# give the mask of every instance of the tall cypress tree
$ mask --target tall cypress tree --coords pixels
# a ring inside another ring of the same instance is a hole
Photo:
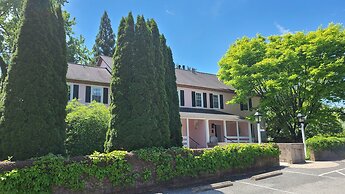
[[[161,136],[152,136],[157,138],[154,142],[154,145],[167,147],[170,143],[169,118],[168,107],[167,96],[165,88],[165,71],[164,60],[160,42],[160,36],[158,28],[156,22],[152,19],[147,22],[150,28],[153,46],[152,50],[153,54],[154,74],[153,74],[155,82],[155,85],[152,91],[154,98],[153,106],[156,119],[158,124],[154,132]]]
[[[8,75],[5,81],[4,90],[4,94],[1,100],[2,109],[0,123],[0,159],[12,156],[16,159],[25,159],[44,155],[48,153],[64,154],[65,124],[64,120],[66,115],[65,108],[67,101],[67,97],[66,74],[67,70],[66,53],[66,43],[62,17],[60,8],[55,9],[50,0],[26,0],[24,4],[23,14],[20,28],[17,35],[17,47],[8,70]]]
[[[140,142],[144,141],[142,131],[136,131],[137,127],[132,122],[132,113],[133,107],[130,99],[130,92],[133,76],[133,68],[134,60],[133,56],[134,50],[134,22],[132,14],[130,12],[127,18],[122,18],[118,30],[117,41],[117,45],[113,59],[114,61],[111,84],[111,103],[110,107],[111,113],[111,119],[109,128],[106,136],[105,149],[108,152],[115,149],[126,149],[134,147],[138,140]]]
[[[93,51],[95,59],[101,55],[109,56],[113,56],[115,48],[115,35],[111,26],[111,22],[106,11],[105,11],[101,19],[100,28],[99,26],[99,31],[96,37],[95,43],[93,47]]]
[[[165,88],[167,96],[168,107],[169,117],[170,141],[170,145],[179,147],[182,146],[181,122],[179,112],[179,103],[177,91],[176,81],[175,68],[175,64],[174,64],[171,50],[166,44],[166,40],[163,34],[160,38],[161,42],[161,47],[163,55],[164,60],[163,65],[164,63],[165,73]]]

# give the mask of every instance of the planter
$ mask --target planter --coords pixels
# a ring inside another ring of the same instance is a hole
[[[310,152],[310,160],[315,161],[323,161],[336,160],[340,160],[345,159],[345,146],[335,149],[325,150],[318,150],[316,151],[311,149]]]

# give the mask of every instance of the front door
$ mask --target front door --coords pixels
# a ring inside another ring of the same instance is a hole
[[[222,141],[221,130],[221,126],[219,125],[215,125],[215,135],[217,138],[219,143],[220,142]]]

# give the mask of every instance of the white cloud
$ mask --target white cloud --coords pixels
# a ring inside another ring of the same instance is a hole
[[[275,23],[275,26],[281,34],[285,34],[290,33],[292,32],[288,29],[284,27],[277,23]]]
[[[167,10],[165,12],[170,15],[175,15],[175,13],[173,11]]]

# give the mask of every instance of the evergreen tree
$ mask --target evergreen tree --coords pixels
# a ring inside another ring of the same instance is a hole
[[[105,11],[101,19],[101,21],[98,34],[97,34],[94,46],[93,47],[93,51],[95,60],[101,55],[109,56],[113,56],[114,52],[115,44],[115,35],[111,26],[111,22],[106,11]]]
[[[0,139],[0,159],[4,159],[8,156],[12,156],[16,159],[25,159],[44,155],[49,153],[64,154],[65,124],[64,120],[66,115],[65,109],[67,101],[67,97],[66,74],[67,70],[66,53],[66,44],[63,20],[60,7],[55,9],[51,2],[47,0],[25,0],[22,19],[18,32],[16,43],[16,50],[12,58],[8,71],[8,75],[4,84],[4,93],[1,100]]]
[[[151,33],[153,46],[153,56],[154,62],[153,60],[154,68],[154,75],[155,85],[151,92],[153,93],[154,97],[153,106],[156,119],[158,124],[156,129],[152,132],[155,136],[153,136],[154,146],[162,146],[167,147],[170,143],[169,118],[168,107],[167,96],[165,88],[165,71],[164,60],[161,47],[160,40],[160,36],[158,28],[156,22],[152,19],[148,21]]]
[[[177,91],[175,69],[175,64],[174,64],[171,50],[166,44],[166,40],[164,36],[165,35],[161,35],[161,47],[163,55],[164,61],[163,63],[165,67],[165,88],[167,96],[168,107],[169,117],[170,141],[170,145],[179,147],[182,146],[181,122],[179,112],[179,101]]]
[[[141,142],[144,141],[142,131],[136,131],[137,126],[133,125],[131,120],[133,107],[129,97],[129,89],[131,88],[132,80],[132,72],[134,61],[133,57],[134,47],[133,43],[134,37],[134,20],[131,12],[127,18],[122,18],[118,29],[117,41],[117,45],[113,59],[114,61],[111,84],[111,103],[110,107],[111,115],[110,125],[106,136],[105,151],[109,152],[115,149],[124,149],[133,148],[137,141]]]

